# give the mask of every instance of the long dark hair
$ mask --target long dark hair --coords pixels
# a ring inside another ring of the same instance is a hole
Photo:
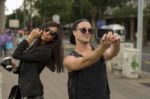
[[[52,41],[45,43],[49,45],[47,46],[50,46],[51,50],[50,48],[51,52],[51,59],[48,65],[47,66],[50,70],[54,72],[54,71],[58,72],[62,72],[64,71],[63,64],[63,54],[62,39],[62,30],[61,25],[55,22],[49,22],[45,24],[40,27],[41,30],[43,30],[49,27],[57,27],[57,32],[58,32],[56,37],[55,37],[53,41]],[[42,40],[40,39],[42,38],[38,38],[33,45],[32,48],[34,47],[34,48],[40,45]]]

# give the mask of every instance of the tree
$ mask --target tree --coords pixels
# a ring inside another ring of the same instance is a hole
[[[56,14],[58,14],[59,15],[61,19],[61,23],[65,22],[66,21],[70,21],[71,17],[69,17],[73,15],[71,14],[72,10],[72,1],[70,0],[37,0],[35,3],[34,7],[38,10],[39,14],[42,15],[43,24],[44,23],[47,21],[51,20],[53,15]]]
[[[117,17],[124,17],[135,16],[133,17],[137,16],[137,7],[135,7],[131,5],[125,5],[121,7],[116,7],[112,12],[112,16]]]
[[[146,8],[144,8],[143,15],[144,13],[143,22],[144,20],[143,25],[143,45],[146,46],[147,46],[148,43],[147,40],[149,36],[148,35],[149,32],[147,31],[150,31],[149,27],[150,27],[149,23],[150,21],[150,3],[149,6],[148,4]]]
[[[92,9],[90,10],[91,20],[94,28],[95,26],[95,21],[97,16],[98,18],[99,19],[103,19],[105,10],[106,10],[108,6],[112,7],[119,6],[123,5],[126,1],[127,0],[98,0],[100,1],[94,0],[88,0],[90,1],[92,5]]]
[[[72,8],[73,10],[72,11],[73,15],[72,20],[76,20],[82,18],[87,18],[88,19],[90,15],[90,13],[89,12],[92,7],[91,3],[87,0],[74,0],[73,3]]]
[[[5,9],[4,11],[5,7],[5,0],[0,0],[0,30],[4,30],[5,28],[5,17],[4,13]]]

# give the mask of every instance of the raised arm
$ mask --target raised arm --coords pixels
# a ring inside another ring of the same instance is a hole
[[[119,52],[120,50],[120,36],[119,35],[115,33],[111,38],[112,38],[112,43],[110,47],[104,52],[104,58],[107,60],[109,60],[116,56]]]
[[[51,55],[50,56],[51,52],[50,48],[46,47],[44,49],[44,45],[43,47],[38,47],[35,49],[29,50],[31,51],[26,51],[26,50],[31,43],[32,43],[33,39],[35,39],[39,37],[41,32],[41,31],[38,30],[40,29],[33,29],[33,30],[28,37],[27,40],[25,40],[18,45],[18,46],[14,52],[12,56],[14,58],[19,60],[30,61],[45,61],[49,60]]]
[[[103,54],[110,45],[111,43],[110,35],[112,35],[112,33],[108,33],[107,35],[105,34],[102,38],[101,42],[102,42],[95,50],[90,52],[90,53],[87,54],[82,57],[78,57],[72,56],[70,55],[65,58],[63,64],[64,62],[65,67],[70,71],[79,70],[83,68],[85,68],[91,65],[92,64],[93,64],[101,58]]]

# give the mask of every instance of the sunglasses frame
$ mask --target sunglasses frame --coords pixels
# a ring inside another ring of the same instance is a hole
[[[49,29],[44,29],[45,32],[47,32],[52,36],[57,36],[58,33],[57,32],[53,32]]]
[[[79,31],[83,34],[86,34],[88,31],[89,34],[93,34],[94,32],[94,30],[90,28],[86,29],[87,28],[80,28],[75,30],[81,30]]]

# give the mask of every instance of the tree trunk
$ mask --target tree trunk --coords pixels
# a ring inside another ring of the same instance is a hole
[[[96,25],[95,21],[96,15],[97,12],[95,8],[94,7],[91,11],[91,25],[94,30],[96,29]],[[96,34],[95,36],[96,33],[94,33],[93,37],[92,35],[92,40],[90,41],[94,42],[96,38]]]
[[[5,25],[6,19],[4,14],[5,8],[5,0],[0,0],[0,30],[4,30],[5,29]]]
[[[148,19],[149,18],[145,17],[144,18],[143,31],[143,46],[147,46],[147,29]]]

